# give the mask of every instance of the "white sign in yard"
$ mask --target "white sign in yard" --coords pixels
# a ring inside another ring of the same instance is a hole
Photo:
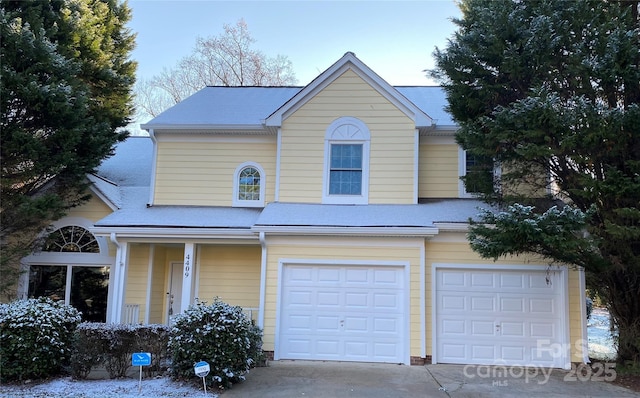
[[[206,377],[210,371],[210,366],[207,362],[203,361],[199,361],[201,362],[196,363],[194,367],[195,372],[196,376],[201,377]]]
[[[203,382],[203,386],[205,395],[206,395],[206,384],[205,377],[209,374],[210,370],[210,365],[205,361],[200,361],[194,365],[194,369],[196,376],[201,377]]]

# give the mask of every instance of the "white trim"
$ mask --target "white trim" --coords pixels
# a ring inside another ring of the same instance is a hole
[[[151,243],[149,246],[149,256],[147,272],[147,285],[145,303],[144,323],[149,325],[150,311],[151,301],[151,297],[153,282],[153,277],[155,254],[155,244]]]
[[[426,358],[426,352],[427,348],[426,339],[426,273],[426,253],[425,244],[423,241],[420,250],[420,337],[420,355],[422,358]]]
[[[117,211],[119,209],[117,205],[112,202],[109,198],[98,189],[94,183],[92,183],[89,187],[89,189],[93,195],[94,195],[99,199],[113,211]]]
[[[265,309],[266,293],[267,263],[267,245],[264,232],[261,232],[259,235],[261,247],[261,264],[260,275],[259,306],[259,310],[257,322],[257,326],[264,330],[264,321]]]
[[[461,178],[462,177],[466,176],[467,171],[466,168],[466,151],[459,146],[458,149],[458,182],[459,198],[478,198],[481,194],[473,193],[467,193],[464,183]],[[498,180],[501,176],[502,171],[500,166],[494,161],[493,166],[493,170],[492,175],[494,183]]]
[[[155,188],[156,182],[157,163],[158,151],[158,142],[153,129],[148,129],[149,136],[152,141],[152,148],[151,171],[150,182],[149,189],[149,198],[148,205],[153,205],[154,203]]]
[[[157,142],[168,143],[174,142],[205,143],[273,143],[274,139],[274,135],[271,130],[249,131],[237,131],[226,126],[221,129],[206,129],[206,131],[195,131],[187,129],[186,131],[181,127],[176,132],[162,131],[155,130]]]
[[[165,124],[148,124],[141,124],[140,127],[143,130],[155,130],[160,133],[173,133],[182,131],[207,133],[209,132],[223,130],[237,132],[258,132],[267,131],[262,124]]]
[[[190,242],[185,242],[184,246],[183,269],[183,274],[181,298],[181,304],[180,313],[182,313],[188,308],[192,301],[192,289],[194,281],[193,272],[195,257],[195,244]]]
[[[463,180],[460,178],[466,176],[466,151],[459,146],[458,149],[458,193],[460,198],[475,198],[475,196],[466,192],[465,186]]]
[[[129,238],[133,238],[132,241],[136,238],[148,243],[148,239],[158,239],[158,241],[165,239],[175,240],[176,239],[200,239],[208,241],[223,239],[244,239],[257,240],[256,234],[247,228],[173,228],[151,227],[96,227],[92,229],[96,236],[107,236],[113,233],[117,233],[119,237]]]
[[[266,187],[266,174],[260,163],[249,161],[242,163],[236,167],[233,177],[233,190],[232,207],[264,207]],[[257,170],[260,175],[260,183],[259,200],[241,200],[238,198],[239,192],[239,177],[241,172],[248,168],[253,168]]]
[[[417,205],[419,196],[419,163],[420,143],[420,139],[419,130],[415,128],[414,135],[414,159],[413,182],[413,198],[412,203]]]
[[[195,251],[195,259],[193,263],[193,267],[194,277],[192,287],[193,291],[192,296],[192,300],[195,304],[195,298],[200,297],[199,292],[200,282],[200,277],[201,263],[200,263],[202,255],[201,253],[202,249],[202,245],[196,243],[198,242],[192,242],[196,244]]]
[[[403,364],[410,365],[410,348],[411,342],[410,338],[411,316],[411,309],[410,304],[411,300],[410,279],[410,275],[411,265],[410,261],[367,260],[323,259],[278,258],[276,308],[274,346],[274,360],[280,360],[280,343],[279,338],[280,334],[281,314],[281,300],[283,285],[283,281],[284,267],[288,265],[331,266],[339,267],[346,266],[381,267],[402,267],[404,272],[404,287],[403,292],[404,320],[403,329],[401,333],[403,337]]]
[[[548,266],[544,265],[526,265],[508,264],[504,265],[492,264],[473,264],[441,263],[432,263],[431,288],[432,321],[431,319],[432,331],[432,363],[437,365],[437,321],[436,317],[437,309],[437,269],[481,270],[504,271],[546,271]],[[566,348],[564,355],[564,360],[562,366],[565,369],[571,369],[571,357],[570,353],[569,308],[568,270],[566,266],[560,266],[555,271],[559,272],[559,283],[561,284],[560,301],[559,306],[561,323],[558,337],[563,340],[559,342],[561,346]]]
[[[424,237],[415,237],[411,239],[404,237],[381,237],[375,238],[354,236],[356,237],[347,237],[333,236],[323,237],[320,242],[316,236],[299,236],[270,235],[266,236],[269,245],[305,246],[314,245],[346,247],[369,247],[418,248],[424,244]]]
[[[281,166],[282,138],[282,133],[281,128],[277,128],[276,151],[276,167],[275,180],[274,199],[275,203],[279,201],[280,186]]]
[[[265,232],[271,235],[279,234],[284,235],[295,234],[318,235],[336,235],[359,236],[397,236],[428,237],[438,235],[438,229],[433,227],[330,227],[286,226],[259,226],[251,228],[253,232]]]
[[[347,116],[336,119],[325,129],[322,199],[322,204],[368,204],[369,200],[370,143],[371,137],[369,129],[367,125],[359,119]],[[340,145],[362,145],[362,162],[361,191],[360,195],[344,195],[330,194],[331,149],[333,144]]]
[[[439,231],[444,232],[468,232],[470,224],[466,222],[434,222],[433,225],[438,228]]]
[[[19,276],[17,292],[18,297],[28,297],[29,281],[29,271],[31,265],[40,265],[69,266],[67,272],[70,272],[71,267],[76,266],[105,267],[112,267],[115,262],[115,257],[109,255],[109,247],[105,236],[98,236],[93,230],[91,221],[87,219],[79,217],[66,217],[52,223],[49,229],[42,231],[39,236],[44,237],[62,228],[70,226],[77,226],[85,229],[95,237],[100,253],[55,252],[41,251],[33,252],[19,260],[22,268],[26,271]],[[65,302],[69,303],[71,289],[69,284],[69,288],[65,288]],[[108,293],[108,301],[112,288],[109,284]],[[71,281],[68,274],[67,281]]]

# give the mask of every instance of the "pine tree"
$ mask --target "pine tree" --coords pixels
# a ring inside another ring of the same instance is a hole
[[[0,292],[4,293],[15,283],[19,270],[19,259],[36,247],[38,234],[53,221],[63,216],[68,209],[87,200],[86,174],[92,172],[102,160],[112,154],[113,145],[128,135],[122,128],[126,126],[133,111],[131,90],[136,66],[128,57],[134,45],[134,37],[125,26],[130,17],[128,6],[116,0],[31,0],[27,1],[2,1],[0,5],[1,53],[0,107],[2,114],[0,125],[1,143],[0,274]]]
[[[639,1],[559,1],[463,0],[461,4],[462,18],[454,21],[459,28],[444,49],[435,51],[437,67],[431,74],[441,80],[448,97],[450,111],[461,127],[456,137],[461,146],[472,153],[493,159],[502,171],[499,181],[485,193],[484,199],[505,206],[502,214],[484,213],[483,223],[472,226],[470,237],[473,248],[483,256],[495,259],[506,254],[537,253],[553,263],[584,267],[589,287],[599,292],[607,304],[619,333],[618,346],[618,363],[640,363],[640,23],[638,17]],[[551,192],[547,200],[526,198],[522,186],[529,192]],[[549,209],[555,203],[561,206]]]

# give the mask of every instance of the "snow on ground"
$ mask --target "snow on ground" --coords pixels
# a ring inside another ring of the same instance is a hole
[[[141,389],[139,394],[139,381],[138,374],[133,369],[129,374],[130,378],[111,380],[107,379],[75,380],[69,377],[65,377],[43,382],[35,382],[19,385],[0,385],[0,396],[8,398],[126,398],[158,398],[197,397],[218,398],[217,394],[209,390],[205,393],[194,376],[194,383],[177,382],[165,377],[142,380]],[[615,348],[611,331],[609,314],[604,308],[594,308],[588,323],[589,356],[601,360],[610,360],[615,359]]]
[[[592,358],[602,360],[615,360],[616,356],[616,351],[610,325],[610,317],[608,311],[603,308],[598,308],[594,307],[587,325],[589,356]]]
[[[139,394],[139,378],[132,378],[108,380],[74,380],[70,377],[64,377],[45,382],[36,382],[20,385],[0,385],[0,396],[8,398],[111,398],[127,398],[131,397],[142,398],[155,398],[168,397],[172,398],[183,397],[198,397],[217,398],[218,395],[208,390],[206,395],[201,384],[197,388],[197,383],[191,384],[173,381],[167,378],[142,379],[141,390]]]

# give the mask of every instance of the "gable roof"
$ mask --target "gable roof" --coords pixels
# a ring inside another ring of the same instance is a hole
[[[182,101],[141,126],[142,129],[151,130],[247,130],[264,131],[269,127],[279,126],[283,118],[302,105],[347,70],[352,70],[413,119],[418,127],[423,131],[436,128],[455,129],[455,124],[445,108],[447,102],[444,90],[436,86],[391,86],[357,58],[350,51],[305,87],[230,87],[208,86]]]
[[[383,96],[407,115],[414,120],[416,127],[429,127],[433,125],[432,120],[425,112],[410,101],[356,57],[354,53],[348,51],[344,56],[317,77],[309,84],[296,94],[266,119],[265,124],[268,126],[280,126],[285,118],[299,108],[348,70],[351,70],[368,83]]]

